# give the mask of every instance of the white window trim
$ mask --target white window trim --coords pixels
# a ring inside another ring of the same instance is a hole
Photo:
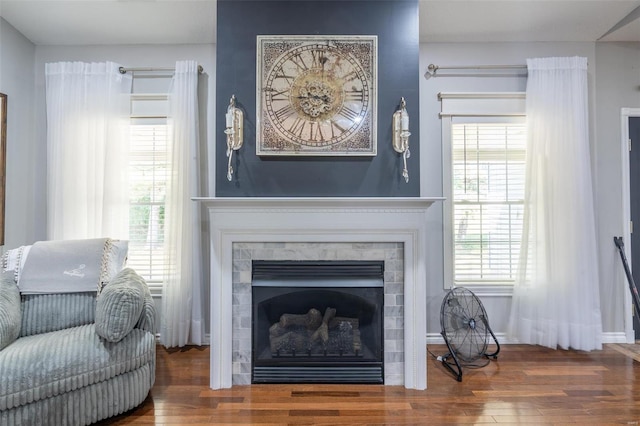
[[[525,92],[484,92],[480,93],[454,92],[438,93],[438,98],[441,102],[441,123],[443,178],[443,193],[446,197],[443,206],[443,244],[444,290],[455,287],[453,266],[454,262],[454,247],[453,240],[454,236],[453,223],[452,174],[451,129],[453,117],[519,117],[526,116]],[[511,297],[513,292],[513,285],[505,283],[485,284],[466,283],[464,287],[481,296]]]

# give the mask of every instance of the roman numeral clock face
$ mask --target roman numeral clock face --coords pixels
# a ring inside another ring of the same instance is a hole
[[[258,140],[256,145],[258,155],[376,155],[376,94],[377,72],[377,37],[371,36],[258,36],[257,93]]]

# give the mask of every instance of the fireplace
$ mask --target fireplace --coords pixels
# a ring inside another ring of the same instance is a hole
[[[250,384],[251,349],[251,303],[245,308],[245,302],[251,298],[251,263],[249,259],[290,259],[300,255],[300,250],[290,250],[289,243],[315,247],[321,259],[345,259],[339,248],[333,258],[324,247],[343,243],[353,248],[349,252],[357,253],[361,246],[369,247],[367,255],[358,259],[379,259],[377,244],[389,244],[402,248],[400,271],[391,276],[385,267],[385,299],[393,298],[398,305],[392,307],[385,304],[385,385],[401,385],[413,389],[426,389],[426,333],[426,261],[429,250],[440,250],[436,239],[427,241],[428,231],[440,232],[440,225],[435,226],[426,214],[429,207],[442,197],[335,198],[327,197],[274,197],[270,198],[250,197],[215,198],[192,198],[206,205],[209,213],[211,274],[210,301],[211,305],[210,318],[211,342],[210,385],[212,389],[228,388],[233,385]],[[391,333],[387,333],[387,325],[397,328]],[[384,264],[395,264],[391,258]],[[246,249],[247,245],[256,249]]]
[[[252,261],[252,383],[384,383],[384,261],[260,261]]]

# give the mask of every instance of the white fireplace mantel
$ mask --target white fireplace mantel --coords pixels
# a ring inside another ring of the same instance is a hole
[[[192,200],[205,204],[210,214],[211,249],[211,370],[210,387],[216,389],[232,387],[232,294],[233,244],[237,242],[364,242],[397,242],[404,244],[404,384],[406,388],[426,389],[426,248],[427,228],[426,211],[435,201],[443,201],[442,197],[390,197],[318,198],[314,197],[270,198],[198,198]]]

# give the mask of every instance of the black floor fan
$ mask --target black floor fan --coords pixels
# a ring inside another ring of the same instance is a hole
[[[624,252],[624,245],[622,237],[613,237],[615,245],[618,249],[622,261],[629,286],[632,296],[635,309],[636,315],[640,315],[640,297],[638,293],[637,287],[634,280],[629,267],[626,256]]]
[[[483,357],[496,359],[500,349],[500,345],[490,327],[486,312],[480,300],[468,289],[461,287],[455,287],[446,294],[441,307],[441,333],[446,343],[449,352],[445,355],[438,358],[449,371],[456,377],[457,381],[462,381],[462,365],[471,366],[474,362]],[[487,353],[489,342],[489,334],[493,339],[497,348],[493,353]]]

